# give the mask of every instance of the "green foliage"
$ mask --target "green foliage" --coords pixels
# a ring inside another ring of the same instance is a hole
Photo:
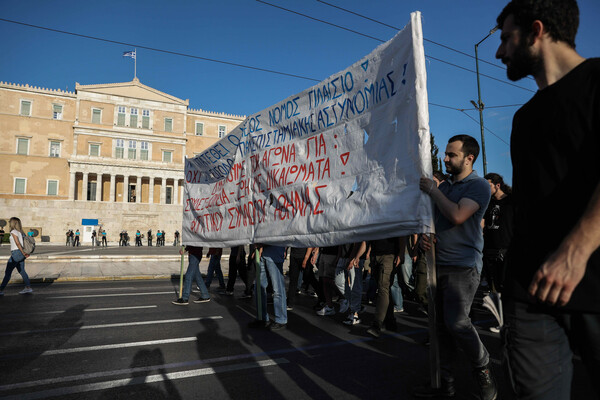
[[[431,157],[432,163],[432,170],[433,172],[438,171],[443,172],[442,167],[442,159],[438,156],[439,152],[439,148],[438,147],[435,143],[434,135],[430,132]]]

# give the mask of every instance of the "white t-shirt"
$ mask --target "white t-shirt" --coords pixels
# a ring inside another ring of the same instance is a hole
[[[19,250],[16,243],[15,243],[13,234],[17,236],[22,247],[23,243],[23,238],[22,233],[14,229],[9,233],[11,233],[10,238],[11,251],[18,250]]]

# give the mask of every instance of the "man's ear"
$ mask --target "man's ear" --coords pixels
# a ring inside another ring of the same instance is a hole
[[[528,39],[529,41],[529,46],[533,45],[536,41],[541,39],[546,32],[545,26],[544,26],[543,22],[539,20],[534,20],[531,27],[531,32]]]
[[[475,158],[473,154],[470,154],[466,157],[469,161],[471,166],[475,165],[474,164],[474,158]]]

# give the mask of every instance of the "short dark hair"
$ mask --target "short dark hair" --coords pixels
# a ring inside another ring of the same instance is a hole
[[[488,173],[488,174],[484,176],[484,179],[488,180],[494,185],[500,184],[500,187],[503,192],[509,194],[512,192],[512,188],[510,186],[506,185],[504,181],[502,176],[496,173]]]
[[[461,135],[456,135],[452,137],[448,140],[448,143],[452,143],[460,140],[463,144],[461,150],[465,155],[465,156],[472,155],[474,156],[473,163],[475,162],[479,154],[480,148],[478,143],[476,139],[468,135],[464,134],[459,134]]]
[[[513,15],[515,24],[520,28],[523,37],[528,36],[532,31],[532,24],[535,20],[539,20],[543,23],[553,41],[561,41],[567,43],[571,48],[575,49],[575,37],[577,33],[579,22],[579,9],[576,0],[512,0],[502,11],[496,20],[500,29],[509,15]]]

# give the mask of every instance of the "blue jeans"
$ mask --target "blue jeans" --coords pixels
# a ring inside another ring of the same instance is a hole
[[[444,380],[453,380],[452,369],[453,362],[457,357],[456,352],[457,344],[466,354],[473,368],[485,367],[489,362],[489,355],[470,319],[469,315],[473,301],[480,279],[479,273],[475,267],[468,267],[439,265],[437,269],[436,312],[436,329],[439,338],[441,375]]]
[[[346,268],[347,264],[349,260],[346,258],[339,258],[335,270],[335,276],[334,280],[336,287],[341,295],[347,300],[349,299],[350,290],[345,289],[349,286],[347,282],[348,278],[348,272]]]
[[[261,304],[257,306],[257,310],[260,305],[262,313],[261,313],[263,321],[269,321],[269,316],[267,312],[267,299],[266,290],[268,283],[266,271],[268,270],[273,289],[273,297],[275,320],[276,323],[287,324],[286,294],[285,287],[285,282],[283,274],[283,263],[276,263],[269,257],[261,257],[260,270]]]
[[[573,374],[572,348],[579,348],[582,360],[586,367],[592,384],[596,390],[596,396],[600,396],[600,336],[600,314],[572,312],[563,312],[521,302],[505,301],[505,324],[502,331],[507,369],[510,381],[517,396],[524,399],[555,400],[570,399]],[[592,393],[588,398],[595,398]]]
[[[25,257],[19,249],[11,251],[11,256],[8,261],[6,266],[5,275],[1,285],[0,286],[0,291],[3,291],[7,285],[11,277],[13,270],[16,268],[21,275],[23,279],[25,286],[29,287],[30,283],[29,278],[25,270]]]
[[[394,304],[394,308],[397,309],[402,309],[403,307],[403,298],[401,286],[399,285],[398,278],[398,273],[395,273],[393,278],[393,282],[390,288],[390,294],[392,298]]]
[[[195,281],[199,289],[201,294],[200,296],[202,299],[206,299],[210,297],[201,274],[199,270],[200,259],[196,256],[190,253],[189,252],[188,259],[189,261],[187,270],[185,274],[182,297],[183,300],[187,301],[189,298],[191,292],[192,284]]]
[[[219,284],[221,288],[225,288],[225,283],[221,267],[221,255],[211,255],[210,257],[208,269],[207,271],[206,286],[210,288],[214,274],[216,273]]]

